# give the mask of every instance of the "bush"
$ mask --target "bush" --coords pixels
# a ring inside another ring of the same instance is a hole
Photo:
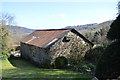
[[[95,65],[91,64],[88,65],[88,66],[91,70],[95,70]]]
[[[88,60],[95,62],[97,62],[103,53],[105,49],[105,47],[101,46],[97,46],[99,47],[96,47],[86,52],[85,59]]]
[[[98,62],[96,67],[95,76],[99,78],[117,78],[120,74],[120,41],[115,41],[117,42],[114,42],[106,48],[105,52],[103,54]]]
[[[58,56],[55,60],[55,67],[58,68],[64,68],[68,65],[68,61],[65,57],[61,56],[59,58]]]
[[[82,65],[84,66],[81,66],[81,69],[84,71],[90,71],[90,67],[86,65]]]
[[[71,70],[79,72],[86,74],[94,74],[95,69],[95,65],[94,65],[91,63],[83,63],[85,64],[76,65],[72,66],[71,69]]]
[[[10,58],[10,53],[7,51],[2,51],[0,55],[1,60],[2,59],[6,59]]]
[[[11,51],[15,51],[15,49],[13,48],[11,48]]]

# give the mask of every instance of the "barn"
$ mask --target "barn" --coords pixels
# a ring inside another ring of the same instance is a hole
[[[53,29],[41,30],[37,30],[32,33],[26,37],[22,40],[20,46],[21,44],[21,56],[26,59],[29,60],[38,65],[41,67],[44,67],[44,65],[48,65],[54,62],[55,58],[60,57],[58,56],[63,56],[69,59],[75,57],[83,56],[85,55],[85,51],[89,50],[94,44],[87,39],[81,34],[79,32],[72,28],[66,29],[67,28],[63,29]]]

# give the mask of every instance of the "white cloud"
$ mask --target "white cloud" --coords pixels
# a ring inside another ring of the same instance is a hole
[[[66,16],[66,14],[59,14],[58,16],[61,18],[65,18]]]

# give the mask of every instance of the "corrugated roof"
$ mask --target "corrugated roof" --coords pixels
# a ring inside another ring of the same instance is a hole
[[[22,40],[22,42],[28,44],[40,47],[44,47],[43,48],[47,46],[47,45],[52,43],[52,42],[57,40],[59,38],[66,34],[66,33],[70,31],[71,30],[63,29],[58,29],[54,30],[56,29],[52,29],[50,30],[37,30],[32,33]]]

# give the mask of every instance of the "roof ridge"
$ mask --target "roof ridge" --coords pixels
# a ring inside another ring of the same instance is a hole
[[[60,29],[46,29],[34,30],[37,31],[48,31],[59,30],[71,30],[75,28],[62,28]]]

